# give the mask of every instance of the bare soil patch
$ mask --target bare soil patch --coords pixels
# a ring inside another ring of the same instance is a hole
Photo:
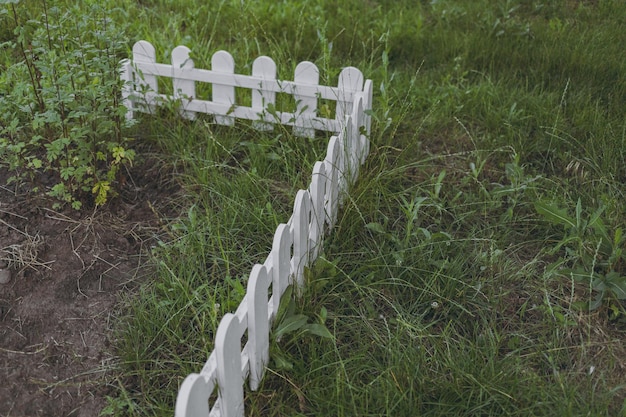
[[[177,191],[175,184],[164,185],[153,164],[146,162],[129,173],[121,195],[102,208],[77,212],[71,209],[56,211],[49,209],[51,202],[45,199],[17,193],[5,186],[8,173],[0,171],[0,268],[10,273],[10,281],[0,285],[0,416],[97,416],[106,404],[105,398],[115,380],[116,359],[111,344],[113,336],[112,330],[121,293],[130,291],[151,274],[147,252],[162,229],[167,213],[166,203]]]

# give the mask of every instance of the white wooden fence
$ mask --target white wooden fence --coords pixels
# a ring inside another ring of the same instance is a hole
[[[325,159],[314,164],[311,182],[307,190],[301,190],[296,194],[293,214],[287,223],[279,225],[274,235],[272,249],[265,262],[254,266],[249,277],[246,295],[235,312],[226,314],[218,326],[214,347],[201,371],[187,376],[179,390],[175,411],[176,417],[244,417],[244,383],[247,378],[251,390],[257,390],[269,359],[269,333],[278,310],[281,296],[289,285],[302,286],[304,269],[317,259],[325,234],[330,232],[336,220],[338,211],[349,184],[356,180],[359,166],[363,163],[369,151],[370,116],[364,111],[372,107],[372,80],[364,81],[360,70],[349,66],[340,73],[338,87],[318,86],[319,70],[309,61],[297,65],[293,82],[275,80],[276,65],[269,57],[258,57],[254,62],[251,76],[234,74],[234,61],[228,52],[220,51],[212,56],[212,70],[194,69],[187,47],[179,46],[172,53],[172,65],[156,64],[154,49],[148,42],[140,41],[133,47],[133,60],[122,62],[122,77],[128,82],[124,95],[131,118],[134,111],[151,111],[164,100],[181,99],[181,115],[193,119],[198,112],[213,114],[217,124],[232,125],[237,118],[256,121],[255,128],[270,129],[269,122],[294,126],[294,134],[301,136],[313,136],[315,129],[336,132],[329,142]],[[297,99],[294,113],[273,111],[267,106],[274,102],[276,92],[291,94]],[[319,98],[337,101],[335,119],[318,117],[316,111]],[[234,101],[234,87],[252,89],[251,107],[238,107]],[[213,101],[195,99],[195,81],[212,83]],[[157,93],[157,76],[173,78],[174,96],[164,96]],[[217,388],[217,397],[212,405],[208,401]],[[247,343],[242,347],[242,339],[247,332]]]

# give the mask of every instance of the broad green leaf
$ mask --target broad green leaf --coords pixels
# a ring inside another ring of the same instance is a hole
[[[329,339],[333,339],[333,336],[325,325],[318,323],[311,323],[313,324],[308,324],[302,328],[305,330],[314,335],[325,338]]]
[[[535,208],[539,214],[543,216],[546,220],[554,224],[560,224],[566,226],[572,227],[572,228],[576,227],[575,219],[574,219],[568,215],[567,210],[558,208],[555,205],[543,202],[535,202]]]
[[[621,276],[617,271],[612,271],[606,275],[606,285],[608,289],[612,291],[616,298],[620,300],[626,299],[626,276]]]
[[[284,321],[280,323],[274,333],[274,335],[278,341],[284,335],[301,329],[307,323],[308,319],[307,315],[300,314],[287,317]]]

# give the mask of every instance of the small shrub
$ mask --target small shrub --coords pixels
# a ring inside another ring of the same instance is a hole
[[[114,194],[121,175],[120,168],[131,164],[136,153],[129,148],[130,140],[122,134],[128,123],[125,118],[126,110],[120,99],[123,85],[118,73],[118,64],[125,47],[124,33],[108,17],[109,11],[96,4],[85,6],[74,5],[65,10],[58,7],[49,7],[44,0],[38,5],[21,3],[13,1],[0,11],[1,27],[13,26],[13,36],[0,45],[6,50],[6,68],[0,75],[0,165],[6,165],[14,174],[8,182],[30,181],[34,191],[42,190],[56,199],[55,208],[69,202],[77,210],[85,202],[92,201],[97,205],[103,204]]]

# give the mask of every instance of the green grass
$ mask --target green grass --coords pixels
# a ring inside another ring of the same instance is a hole
[[[581,1],[350,1],[212,2],[125,1],[124,10],[111,14],[125,25],[130,45],[141,38],[154,43],[161,62],[178,43],[191,47],[197,67],[208,67],[212,52],[225,48],[235,57],[237,72],[248,72],[255,56],[268,55],[276,60],[280,77],[289,79],[297,62],[308,59],[320,66],[323,83],[334,83],[342,66],[355,65],[376,83],[372,150],[317,264],[307,274],[307,289],[291,310],[326,325],[334,337],[328,340],[297,332],[272,343],[272,359],[259,392],[246,392],[246,414],[268,416],[297,415],[626,416],[625,306],[617,291],[606,291],[600,307],[590,311],[581,307],[596,298],[599,290],[590,281],[559,272],[559,268],[579,269],[593,276],[626,276],[623,240],[615,239],[625,225],[626,67],[622,46],[626,43],[626,3],[617,0]],[[323,158],[327,138],[298,139],[282,128],[262,135],[241,122],[234,129],[212,126],[207,119],[188,123],[164,112],[161,118],[143,117],[136,138],[155,146],[185,191],[178,218],[169,225],[169,236],[152,252],[158,273],[138,294],[130,294],[117,333],[120,375],[109,409],[114,415],[171,416],[178,387],[188,373],[199,371],[213,347],[214,333],[221,317],[239,304],[251,266],[268,256],[275,227],[289,218],[296,191],[308,184],[313,162]],[[613,246],[598,237],[597,225],[562,226],[537,211],[538,200],[574,215],[580,200],[580,219],[589,219],[597,210]]]

